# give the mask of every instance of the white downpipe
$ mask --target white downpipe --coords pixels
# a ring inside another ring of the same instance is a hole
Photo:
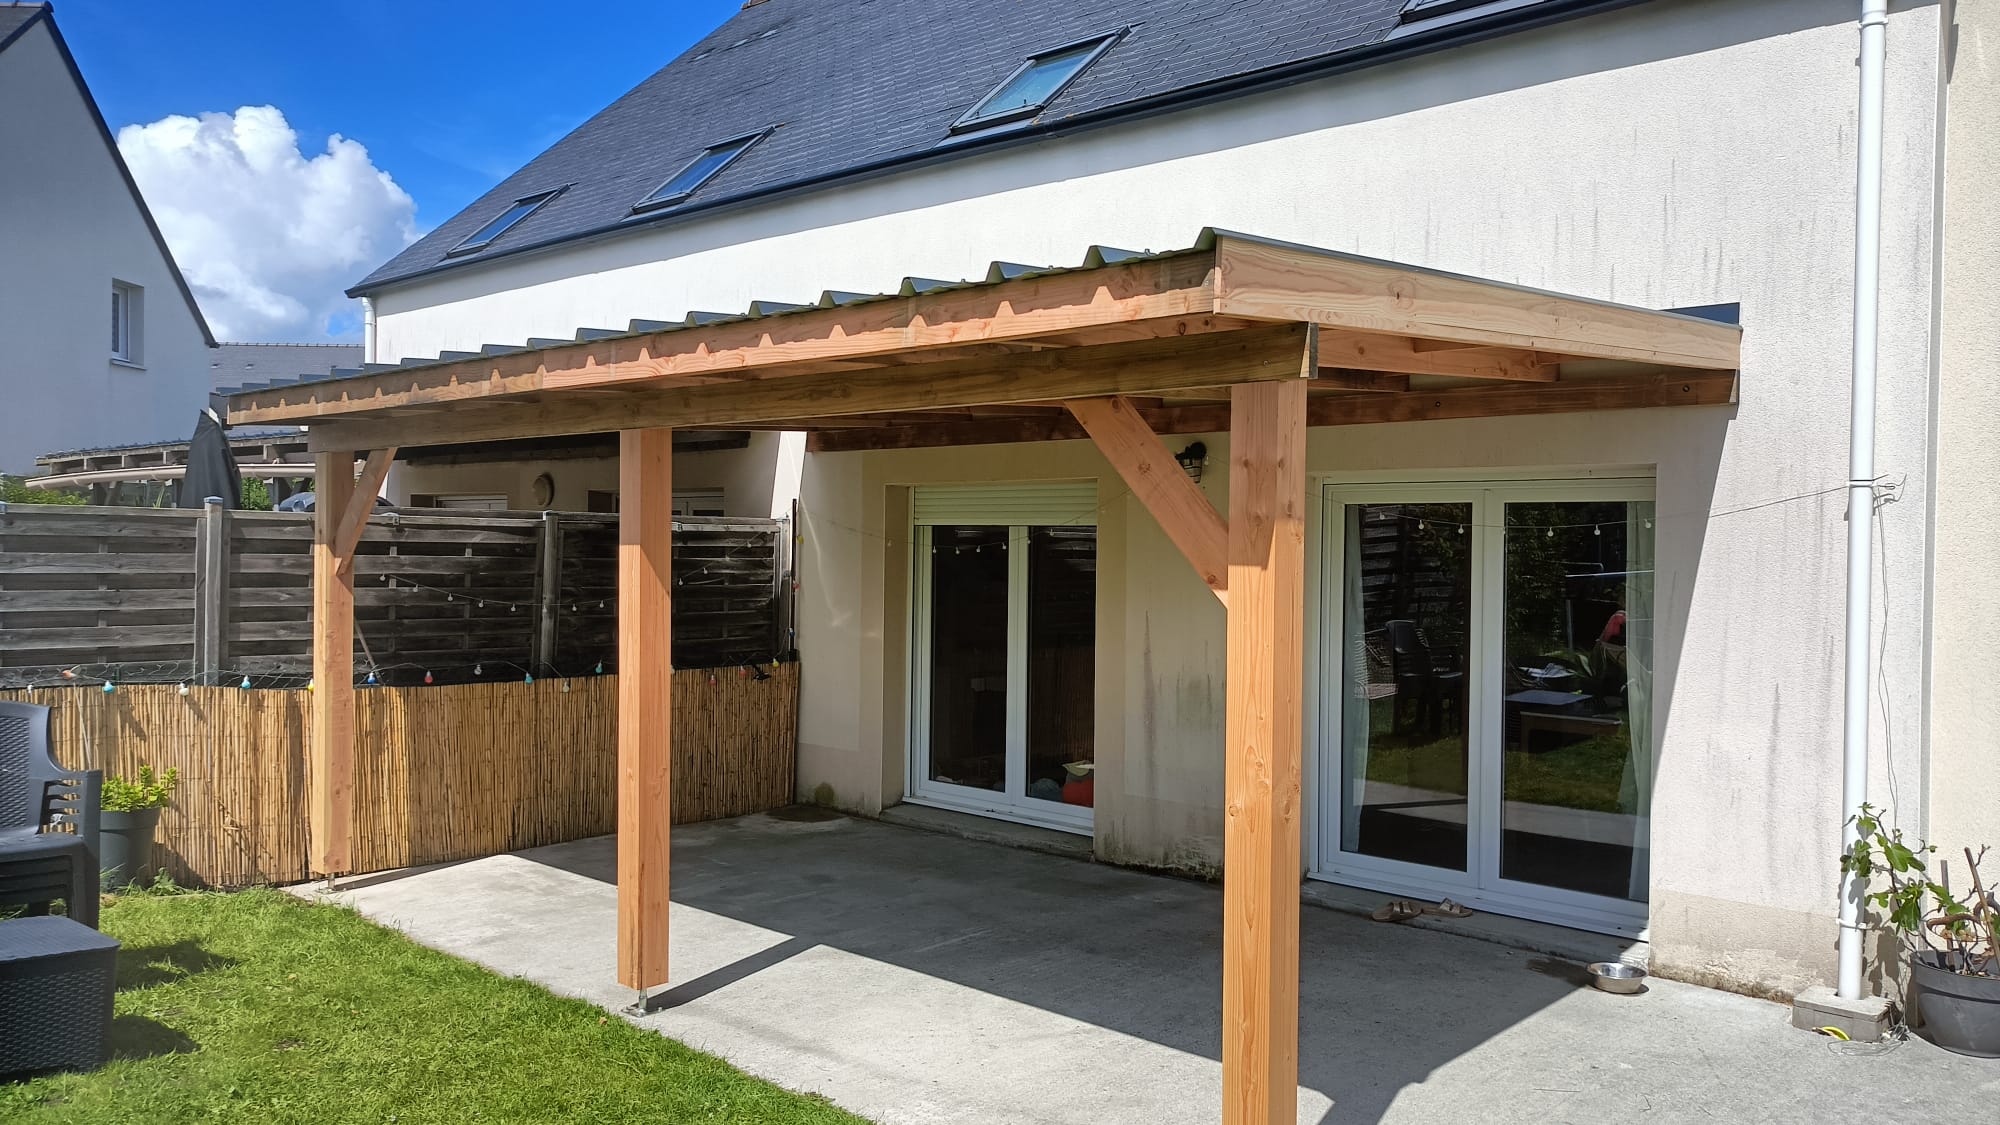
[[[1888,0],[1862,0],[1860,19],[1856,241],[1848,497],[1842,816],[1848,819],[1868,800],[1870,666],[1875,410],[1880,259],[1883,103]],[[1865,881],[1851,876],[1842,889],[1839,918],[1837,995],[1842,999],[1859,1000],[1864,992],[1864,932],[1860,929]],[[1851,823],[1843,830],[1843,847],[1852,847],[1859,835]]]
[[[362,304],[364,363],[379,363],[377,355],[377,329],[375,304],[372,297],[363,296],[361,300]]]

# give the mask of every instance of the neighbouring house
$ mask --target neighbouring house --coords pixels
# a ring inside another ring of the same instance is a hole
[[[213,338],[46,4],[0,4],[0,154],[0,275],[0,473],[32,474],[37,456],[51,449],[98,447],[157,440],[169,433],[192,432],[195,415],[208,401]]]
[[[1298,827],[1302,877],[1645,939],[1656,972],[1774,995],[1832,979],[1838,928],[1850,347],[1856,307],[1856,4],[1849,0],[1635,2],[1403,0],[925,3],[914,0],[751,2],[719,29],[354,287],[372,306],[366,372],[233,396],[232,420],[305,424],[322,455],[549,440],[587,451],[553,471],[624,499],[633,569],[620,596],[633,659],[659,606],[644,563],[667,489],[719,487],[731,513],[799,508],[800,796],[871,815],[908,802],[1088,836],[1101,861],[1240,877],[1222,847],[1244,814]],[[1875,482],[1870,792],[1908,828],[1948,846],[2000,839],[2000,779],[1984,718],[2000,703],[1996,600],[1995,281],[2000,24],[1991,6],[1909,2],[1887,17]],[[1222,538],[1250,524],[1293,471],[1304,475],[1303,560],[1276,595]],[[1225,722],[1225,701],[1271,687],[1257,660],[1279,659],[1276,795],[1230,755],[1273,752]],[[668,454],[649,426],[750,431],[741,449]],[[339,632],[324,648],[317,707],[341,707]],[[458,488],[409,466],[391,500]],[[649,702],[636,701],[624,737],[644,762]],[[1309,399],[1242,391],[1305,373]],[[643,900],[620,937],[647,951]],[[1303,410],[1303,466],[1280,433]],[[1296,805],[1284,792],[1288,757],[1304,774]],[[1276,630],[1236,638],[1239,611]]]

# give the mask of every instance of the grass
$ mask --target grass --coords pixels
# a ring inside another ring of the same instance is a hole
[[[277,891],[232,894],[128,895],[106,903],[102,927],[121,941],[111,1064],[94,1073],[54,1075],[0,1087],[0,1120],[23,1123],[315,1122],[578,1122],[823,1123],[860,1121],[817,1097],[790,1093],[581,1001],[567,999],[420,946],[339,907],[307,904]]]
[[[1564,808],[1611,812],[1622,812],[1621,793],[1629,747],[1628,736],[1622,731],[1560,742],[1552,735],[1543,735],[1536,752],[1509,749],[1505,755],[1506,796],[1509,800]],[[1369,780],[1398,784],[1443,793],[1465,795],[1466,787],[1462,750],[1456,734],[1430,742],[1390,734],[1385,722],[1371,736],[1366,772]]]

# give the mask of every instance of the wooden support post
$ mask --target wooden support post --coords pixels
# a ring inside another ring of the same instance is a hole
[[[1189,479],[1173,455],[1127,398],[1113,397],[1068,400],[1065,404],[1104,455],[1213,592],[1226,606],[1228,585],[1227,532],[1224,521],[1195,482]]]
[[[1226,735],[1223,1002],[1224,1122],[1234,1125],[1293,1125],[1297,1111],[1301,762],[1303,733],[1306,384],[1290,381],[1233,387],[1231,409]]]
[[[210,497],[205,500],[202,511],[196,559],[196,625],[195,648],[196,682],[210,687],[221,684],[221,671],[225,664],[225,638],[229,565],[229,543],[228,510],[219,498]]]
[[[665,428],[621,431],[618,606],[619,627],[617,857],[618,931],[617,947],[618,979],[627,987],[644,991],[668,980],[669,824],[671,809],[671,654],[672,430]]]
[[[543,513],[538,552],[538,618],[536,630],[536,675],[547,675],[553,672],[557,649],[561,592],[562,546],[562,529],[559,514],[552,510]]]
[[[353,452],[330,451],[317,454],[313,575],[313,669],[311,715],[310,799],[308,813],[311,871],[329,877],[349,871],[355,725],[353,676],[354,614],[353,572],[337,549],[343,522],[355,500]]]

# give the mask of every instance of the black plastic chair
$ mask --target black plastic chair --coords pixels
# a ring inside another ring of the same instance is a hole
[[[49,707],[0,701],[0,906],[45,907],[55,899],[65,899],[69,918],[96,929],[99,915],[99,842],[103,771],[66,770],[52,759]],[[71,830],[44,831],[59,824]]]

